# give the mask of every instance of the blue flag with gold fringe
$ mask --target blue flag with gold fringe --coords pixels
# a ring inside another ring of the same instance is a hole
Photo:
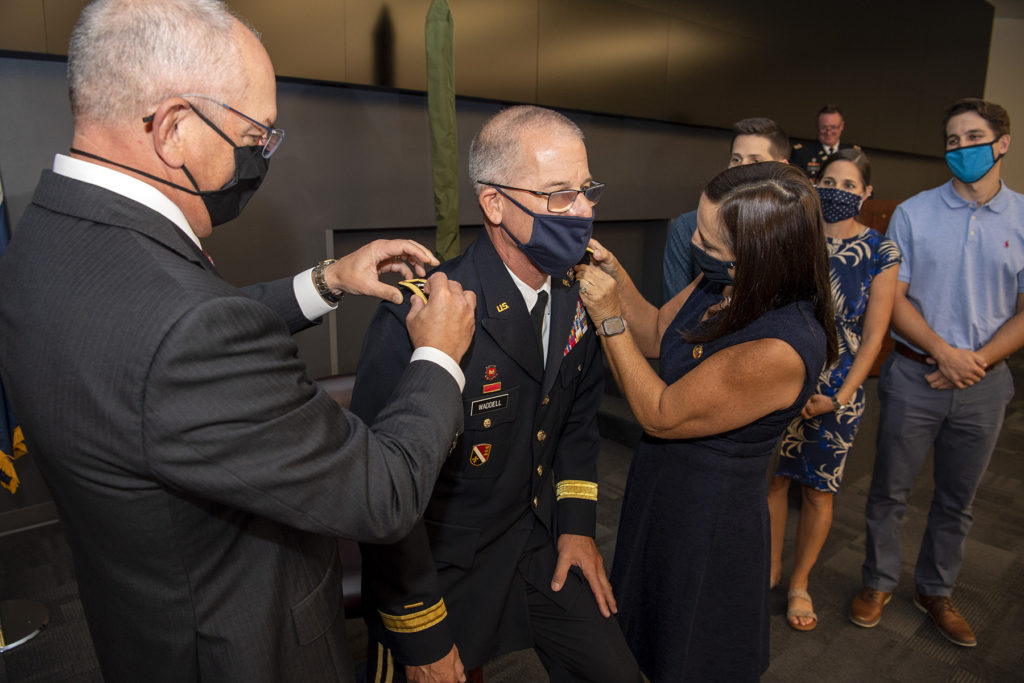
[[[1,383],[0,385],[0,485],[13,493],[18,489],[19,481],[13,463],[17,459],[26,453],[26,448],[21,429],[14,418]],[[0,257],[2,257],[10,238],[10,233],[2,182],[0,178]]]

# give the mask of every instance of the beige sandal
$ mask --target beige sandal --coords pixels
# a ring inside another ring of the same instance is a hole
[[[786,616],[789,626],[795,630],[805,632],[815,629],[817,625],[817,616],[813,609],[795,608],[790,607],[787,610]],[[805,600],[813,605],[811,598],[806,590],[798,588],[793,588],[788,591],[787,597],[790,601],[794,598]],[[813,620],[810,624],[801,624],[794,620],[797,618],[809,618]]]

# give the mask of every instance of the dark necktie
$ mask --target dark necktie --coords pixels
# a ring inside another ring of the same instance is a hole
[[[538,294],[537,300],[530,313],[538,342],[543,356],[543,342],[542,331],[548,296],[546,290],[540,290]]]

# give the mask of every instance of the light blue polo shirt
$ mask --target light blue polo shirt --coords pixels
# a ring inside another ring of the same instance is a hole
[[[980,207],[957,194],[951,180],[942,186],[922,192],[899,205],[894,212],[886,234],[895,240],[904,256],[897,279],[909,283],[908,298],[935,332],[953,347],[976,350],[988,342],[998,329],[1016,313],[1016,296],[1024,291],[1024,195],[1011,190],[1003,183],[991,201]],[[916,349],[893,331],[894,338]]]

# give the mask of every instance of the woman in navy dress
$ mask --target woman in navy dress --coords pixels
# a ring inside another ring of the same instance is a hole
[[[700,201],[693,251],[703,274],[659,310],[645,301],[615,257],[594,240],[592,266],[576,266],[581,295],[616,378],[645,434],[632,462],[622,509],[612,575],[620,622],[643,671],[653,681],[756,681],[768,665],[768,606],[769,534],[765,476],[774,444],[814,391],[815,382],[825,364],[834,360],[836,345],[822,223],[814,188],[799,170],[777,162],[731,168],[710,181]],[[655,374],[646,358],[660,357],[660,374]]]
[[[788,490],[791,479],[801,484],[802,498],[794,567],[789,583],[787,621],[792,628],[805,632],[817,627],[817,617],[807,590],[810,572],[825,541],[832,522],[833,499],[840,486],[846,460],[865,406],[862,385],[881,348],[893,308],[900,254],[895,242],[855,220],[863,202],[871,193],[869,161],[862,151],[849,148],[831,155],[820,169],[817,188],[823,212],[831,272],[831,287],[839,344],[838,362],[822,371],[816,390],[781,440],[779,465],[769,488],[772,541],[771,586],[779,582],[788,503]]]

